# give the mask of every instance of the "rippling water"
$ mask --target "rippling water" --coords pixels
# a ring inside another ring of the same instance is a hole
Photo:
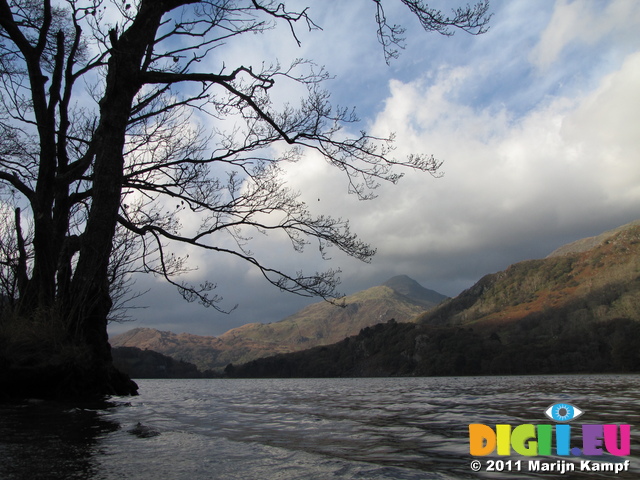
[[[518,460],[526,457],[479,457],[484,469],[476,474],[470,467],[468,428],[469,423],[550,424],[542,412],[551,404],[560,401],[574,404],[586,412],[576,423],[631,423],[631,456],[627,458],[604,456],[595,460],[610,462],[630,461],[630,471],[617,474],[614,478],[633,479],[640,478],[640,376],[532,376],[510,377],[386,378],[378,379],[140,380],[141,396],[129,398],[114,397],[104,405],[73,405],[48,402],[0,406],[0,478],[8,480],[61,479],[172,479],[279,480],[372,479],[559,478],[556,474],[528,471],[525,463],[519,472],[486,472],[487,460]],[[566,472],[561,478],[613,478],[611,472]],[[564,457],[538,457],[548,464]]]

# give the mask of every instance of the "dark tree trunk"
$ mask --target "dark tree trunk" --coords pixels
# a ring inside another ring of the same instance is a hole
[[[115,30],[110,33],[112,48],[108,62],[104,96],[100,102],[100,120],[92,139],[90,151],[94,152],[90,206],[84,232],[78,237],[68,237],[69,203],[68,186],[58,180],[56,169],[67,167],[64,148],[56,143],[55,106],[61,97],[52,95],[47,105],[43,76],[39,64],[41,51],[25,48],[40,142],[40,157],[37,187],[30,199],[34,215],[34,264],[32,276],[26,284],[21,299],[21,315],[34,321],[58,322],[58,327],[67,331],[62,341],[68,347],[79,351],[66,360],[46,362],[46,353],[33,355],[33,359],[2,368],[6,359],[0,358],[0,380],[9,396],[74,397],[86,395],[136,394],[137,385],[113,367],[107,332],[107,319],[112,306],[108,276],[108,268],[120,205],[124,170],[123,148],[133,101],[142,84],[140,74],[145,67],[145,55],[149,52],[164,13],[190,1],[178,0],[167,1],[143,0],[135,20],[119,38]],[[64,60],[64,36],[59,32],[55,72],[51,84],[59,84]],[[76,269],[71,277],[71,257],[78,252]],[[50,347],[54,355],[61,353]]]
[[[126,132],[134,98],[141,86],[140,75],[144,57],[153,41],[166,6],[162,2],[148,1],[141,4],[140,12],[131,26],[119,39],[115,32],[111,31],[112,53],[108,63],[105,94],[100,103],[100,121],[93,138],[95,153],[91,206],[85,230],[82,236],[78,260],[70,291],[70,333],[90,348],[91,358],[89,369],[96,381],[95,389],[107,393],[133,394],[138,388],[131,382],[123,381],[114,368],[107,333],[107,318],[113,304],[109,295],[108,268],[120,205],[124,170],[123,150]]]

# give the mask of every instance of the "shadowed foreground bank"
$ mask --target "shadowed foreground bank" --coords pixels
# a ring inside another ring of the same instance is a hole
[[[64,399],[99,398],[106,395],[136,395],[138,387],[129,377],[116,369],[113,364],[109,345],[97,352],[84,342],[81,335],[75,336],[49,317],[46,321],[37,321],[23,322],[18,315],[7,314],[6,308],[5,313],[0,319],[0,383],[2,387],[0,394],[0,400],[32,398],[47,399]]]
[[[138,387],[129,377],[108,364],[99,370],[72,364],[63,364],[61,365],[41,365],[33,367],[16,366],[14,365],[4,366],[0,372],[0,382],[3,386],[3,391],[0,395],[0,400],[35,398],[42,399],[65,399],[98,398],[108,395],[136,395]]]

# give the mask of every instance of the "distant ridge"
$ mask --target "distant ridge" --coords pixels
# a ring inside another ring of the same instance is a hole
[[[599,245],[609,238],[622,231],[634,226],[640,226],[640,219],[610,230],[606,231],[596,236],[588,237],[566,244],[560,247],[547,256],[546,258],[550,258],[565,255],[585,252]]]
[[[393,277],[384,283],[383,285],[391,288],[397,292],[408,297],[413,300],[423,303],[429,308],[431,308],[449,297],[429,289],[425,288],[416,281],[406,275],[400,275]]]
[[[323,301],[312,304],[282,320],[270,324],[253,323],[229,330],[218,337],[193,335],[185,333],[179,334],[147,328],[137,328],[113,337],[110,342],[113,347],[133,347],[155,351],[176,359],[194,363],[201,370],[220,370],[230,363],[241,363],[273,354],[292,352],[333,343],[355,334],[364,328],[389,321],[408,322],[437,305],[448,297],[423,287],[416,281],[405,275],[390,278],[385,284],[367,289],[345,297],[342,308]]]
[[[332,345],[257,360],[227,369],[227,375],[238,377],[394,376],[542,374],[581,373],[617,373],[640,372],[640,222],[632,222],[619,228],[566,245],[548,258],[518,262],[499,272],[486,275],[470,288],[421,315],[411,323],[388,322],[364,329],[357,335]]]

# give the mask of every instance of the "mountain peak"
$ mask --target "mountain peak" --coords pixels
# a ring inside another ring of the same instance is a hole
[[[391,288],[395,290],[400,293],[408,292],[412,290],[424,288],[418,282],[406,275],[398,275],[389,279],[381,285],[386,286]]]
[[[334,343],[356,334],[364,328],[394,319],[398,322],[409,322],[425,311],[433,307],[448,297],[424,288],[409,277],[402,275],[391,279],[383,285],[373,287],[346,297],[344,308],[339,308],[325,301],[317,302],[278,322],[268,324],[254,323],[232,329],[218,337],[204,337],[187,334],[177,334],[145,328],[138,328],[111,338],[112,346],[128,346],[152,350],[177,359],[183,359],[195,364],[202,370],[222,368],[230,363],[243,363],[261,357]]]
[[[400,275],[392,277],[382,285],[392,289],[398,293],[403,295],[413,300],[433,306],[448,298],[448,297],[430,289],[425,288],[413,279],[406,275]]]

